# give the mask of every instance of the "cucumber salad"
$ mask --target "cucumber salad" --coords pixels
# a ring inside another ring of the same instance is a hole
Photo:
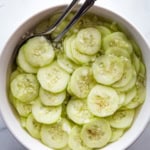
[[[117,141],[131,126],[134,121],[137,108],[144,102],[145,98],[146,88],[145,84],[146,78],[146,69],[142,58],[142,54],[140,49],[133,39],[126,35],[115,22],[109,22],[93,14],[85,14],[63,38],[60,43],[54,43],[48,40],[44,36],[39,36],[29,39],[19,50],[15,60],[13,69],[9,79],[9,89],[8,96],[18,115],[22,126],[32,137],[37,139],[50,148],[56,150],[76,150],[77,146],[79,150],[92,150],[101,148],[106,146],[110,143]],[[55,15],[43,21],[35,28],[35,32],[39,32],[43,31],[54,22],[59,15]],[[67,24],[74,14],[70,14],[51,35],[55,37]]]

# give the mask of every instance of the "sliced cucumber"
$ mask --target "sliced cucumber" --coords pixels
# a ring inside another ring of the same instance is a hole
[[[133,53],[132,56],[132,61],[134,66],[137,73],[137,75],[140,69],[140,59],[136,56],[137,55]]]
[[[26,128],[28,132],[29,132],[31,136],[36,138],[39,139],[40,139],[41,135],[40,137],[41,124],[37,122],[34,118],[32,114],[31,114],[27,117],[26,124]]]
[[[35,67],[41,67],[49,64],[53,61],[55,54],[53,48],[51,44],[45,37],[41,36],[37,36],[37,37],[32,38],[28,40],[26,44],[24,44],[24,50],[23,48],[25,58],[29,64],[30,64]]]
[[[22,102],[18,100],[17,101],[16,99],[15,104],[16,109],[20,116],[25,117],[26,117],[30,114],[32,109],[32,105],[31,104],[27,104]]]
[[[87,123],[91,121],[92,118],[93,120],[93,115],[89,111],[88,109],[86,100],[76,99],[72,99],[68,102],[67,107],[67,114],[70,119],[74,122],[78,124],[83,124]]]
[[[61,68],[59,67],[57,63],[52,63],[52,64],[46,67],[40,68],[37,74],[37,77],[42,87],[46,90],[51,92],[56,93],[63,91],[67,86],[70,76],[68,73]]]
[[[85,145],[81,139],[80,135],[81,131],[81,127],[77,126],[74,126],[71,131],[70,135],[69,136],[69,142],[68,140],[69,147],[73,150],[77,150],[75,149],[82,150],[90,150],[90,148],[89,148]]]
[[[79,64],[86,64],[90,62],[93,62],[95,59],[96,58],[95,55],[90,55],[92,56],[84,54],[78,51],[77,46],[76,48],[76,43],[75,39],[72,39],[71,44],[71,51],[73,59],[73,61],[74,59],[76,63],[77,62]]]
[[[134,68],[131,73],[132,75],[132,76],[128,83],[122,87],[117,88],[117,90],[121,91],[122,92],[126,92],[133,88],[135,85],[137,78],[137,74]]]
[[[25,117],[20,117],[19,120],[20,118],[20,123],[23,128],[26,128],[26,122],[27,118]]]
[[[53,148],[60,149],[65,147],[66,145],[67,147],[68,139],[68,134],[63,128],[63,122],[61,121],[57,121],[59,122],[49,125],[42,125],[41,132],[41,139],[44,144],[51,148]]]
[[[86,98],[90,90],[94,83],[93,84],[94,80],[93,82],[92,72],[90,68],[91,67],[80,67],[74,71],[71,77],[69,85],[71,92],[76,96],[80,98]]]
[[[124,104],[125,105],[126,105],[132,101],[133,99],[133,97],[134,99],[137,93],[136,87],[134,86],[133,88],[126,92],[126,98]]]
[[[20,50],[19,51],[17,58],[17,63],[20,68],[27,73],[37,73],[38,69],[38,68],[33,66],[29,64],[25,58],[24,54],[23,50],[24,52],[24,47],[26,46],[22,46]]]
[[[64,91],[60,93],[52,93],[48,91],[44,90],[46,89],[40,88],[40,92],[39,93],[40,99],[42,103],[43,104],[47,106],[56,106],[62,104],[66,97],[66,92]]]
[[[10,85],[11,91],[14,97],[15,97],[19,100],[23,102],[28,102],[32,101],[38,96],[39,90],[39,84],[37,80],[35,75],[31,74],[20,74],[18,75],[12,80]]]
[[[126,108],[131,109],[135,108],[142,104],[144,102],[146,95],[146,88],[143,82],[143,80],[142,82],[140,78],[141,78],[139,75],[136,83],[136,89],[137,93],[136,91],[136,96],[133,98],[131,102],[126,105]]]
[[[112,47],[108,48],[105,52],[106,55],[114,55],[120,57],[124,57],[130,59],[130,55],[128,51],[125,49],[117,47]]]
[[[99,30],[99,31],[101,34],[102,38],[103,38],[108,35],[112,33],[110,29],[105,26],[101,25],[95,27]]]
[[[22,127],[34,138],[40,141],[48,147],[47,149],[60,150],[90,150],[107,149],[107,145],[119,139],[128,129],[132,124],[134,120],[135,112],[140,105],[144,102],[146,94],[146,67],[143,60],[141,51],[137,44],[125,34],[116,22],[107,22],[97,16],[90,14],[85,14],[77,23],[59,42],[50,42],[46,37],[38,36],[27,41],[19,50],[11,70],[12,72],[9,76],[8,96],[16,111]],[[42,32],[57,19],[59,14],[49,17],[33,31],[33,33]],[[55,38],[58,34],[69,22],[76,12],[73,12],[62,22],[52,34],[52,38]]]
[[[18,101],[16,97],[15,98],[10,90],[9,89],[8,96],[9,100],[11,104],[15,107],[16,107],[16,101]]]
[[[109,141],[111,137],[112,132],[109,124],[107,120],[103,119],[99,119],[92,121],[89,123],[84,125],[81,132],[81,138],[86,145],[91,148],[100,148],[106,145]]]
[[[109,142],[113,142],[118,140],[124,133],[124,129],[112,128],[111,127],[112,131],[112,135]]]
[[[13,71],[10,76],[10,81],[11,81],[16,78],[16,76],[20,74],[21,73],[19,69],[17,69]]]
[[[133,109],[129,110],[120,110],[118,111],[113,115],[109,117],[109,122],[112,127],[117,128],[122,128],[120,129],[124,128],[122,129],[127,128],[129,128],[131,125],[133,121],[135,113],[135,110]]]
[[[122,61],[124,64],[123,68],[123,72],[122,76],[119,81],[115,82],[112,86],[116,88],[124,87],[125,86],[129,83],[132,78],[134,68],[131,63],[130,60],[126,59],[122,59]]]
[[[146,68],[143,62],[140,61],[140,65],[139,76],[140,76],[144,78],[145,78],[146,74]]]
[[[71,73],[79,66],[76,64],[65,56],[66,55],[60,54],[58,54],[57,58],[57,62],[60,67],[69,73]]]
[[[71,49],[72,49],[71,46],[72,41],[75,39],[75,35],[72,35],[72,36],[68,38],[68,37],[64,39],[63,44],[64,51],[66,56],[67,57],[75,63],[78,64],[80,63],[75,59],[74,60],[73,55]]]
[[[113,88],[100,85],[97,85],[93,87],[89,94],[87,99],[88,107],[92,114],[94,114],[96,116],[100,117],[104,117],[112,115],[119,107],[119,103],[120,103],[118,94],[117,93]]]
[[[93,62],[92,68],[94,77],[97,82],[102,84],[109,85],[110,85],[117,81],[122,77],[123,73],[123,63],[120,58],[116,57],[118,56],[110,55],[103,55],[99,57],[98,57],[94,63]]]
[[[47,124],[51,124],[56,122],[60,117],[61,116],[62,108],[61,106],[54,106],[56,107],[46,106],[42,105],[42,104],[38,98],[34,104],[33,103],[32,109],[32,113],[34,117],[36,120],[37,121],[41,123]]]
[[[69,21],[63,20],[56,28],[51,34],[53,39],[67,26],[68,22]],[[52,23],[56,22],[56,20],[53,22]],[[66,34],[68,34],[67,32]]]
[[[72,129],[74,125],[67,117],[65,118],[61,117],[61,119],[57,121],[60,122],[61,122],[62,126],[62,128],[66,133],[70,134]]]
[[[68,94],[73,96],[74,95],[72,91],[71,92],[70,84],[70,80],[67,87],[67,92]]]
[[[97,53],[100,49],[101,43],[101,35],[99,31],[95,28],[91,27],[87,28],[85,28],[80,30],[77,35],[76,40],[76,46],[79,51],[84,54],[89,55],[93,55]]]
[[[133,49],[136,55],[141,59],[142,57],[141,49],[140,48],[134,40],[130,39],[130,41],[133,47]]]
[[[114,21],[112,22],[103,22],[103,25],[110,29],[112,32],[118,32],[119,30],[118,24]]]
[[[123,32],[114,32],[108,35],[103,39],[102,46],[103,49],[106,50],[111,47],[117,47],[125,49],[129,52],[130,55],[132,53],[133,49],[132,45]]]
[[[119,107],[120,107],[125,103],[126,97],[125,93],[123,92],[118,92],[119,98]]]
[[[68,145],[64,147],[58,150],[72,150]]]

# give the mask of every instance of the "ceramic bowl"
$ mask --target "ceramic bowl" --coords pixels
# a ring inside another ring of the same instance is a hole
[[[50,149],[39,141],[34,138],[31,137],[21,126],[19,122],[15,112],[10,103],[8,99],[7,93],[8,85],[8,78],[11,67],[14,60],[16,46],[20,40],[22,36],[23,35],[28,31],[30,30],[39,22],[44,18],[45,18],[51,14],[55,13],[64,9],[65,5],[60,5],[56,4],[55,6],[53,5],[49,8],[38,13],[31,17],[20,26],[16,30],[11,36],[6,45],[2,51],[0,59],[0,108],[2,116],[8,128],[14,136],[21,143],[28,149],[33,150],[50,150]],[[125,149],[131,145],[140,135],[148,123],[150,118],[150,91],[150,77],[150,58],[149,60],[150,53],[150,49],[144,38],[144,37],[136,28],[136,26],[132,25],[129,21],[118,14],[115,13],[105,8],[104,8],[97,6],[93,6],[89,11],[105,18],[108,19],[115,21],[124,29],[124,32],[134,39],[138,44],[142,51],[144,62],[146,65],[147,72],[146,73],[147,78],[146,81],[146,99],[144,103],[140,109],[139,110],[136,116],[133,124],[129,130],[117,141],[104,147],[103,150],[121,150]]]

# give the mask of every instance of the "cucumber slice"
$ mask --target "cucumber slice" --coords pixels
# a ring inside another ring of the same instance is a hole
[[[66,56],[75,63],[78,64],[80,63],[75,59],[73,57],[72,50],[71,52],[72,47],[71,49],[71,44],[75,37],[75,35],[72,35],[72,36],[68,38],[68,37],[64,39],[63,44],[64,51]]]
[[[134,40],[130,39],[130,41],[133,47],[133,49],[135,53],[138,57],[138,58],[142,59],[142,55],[141,50],[140,48]]]
[[[53,148],[60,149],[65,147],[66,145],[67,147],[68,139],[68,134],[63,128],[63,123],[64,125],[63,121],[57,121],[59,122],[49,125],[42,125],[41,132],[41,139],[44,144],[51,148]]]
[[[16,109],[20,116],[25,117],[26,117],[30,114],[32,109],[32,105],[31,104],[27,104],[22,102],[18,100],[17,101],[16,99],[15,104]]]
[[[99,31],[101,34],[102,39],[106,36],[112,33],[110,29],[104,26],[100,25],[95,27],[99,30]]]
[[[65,89],[67,86],[70,76],[67,72],[60,68],[57,63],[56,64],[55,62],[50,65],[46,67],[40,68],[37,74],[37,77],[42,87],[43,88],[48,91],[55,93],[61,92],[61,91],[65,90]]]
[[[93,62],[92,68],[94,77],[97,82],[102,84],[109,85],[110,85],[117,81],[122,77],[123,73],[123,63],[121,59],[116,56],[112,55],[101,55],[103,56],[98,57],[94,63]]]
[[[59,149],[60,150],[72,150],[68,145],[63,148]]]
[[[69,134],[69,139],[68,143],[69,147],[73,150],[76,150],[78,147],[78,150],[90,150],[90,148],[89,148],[85,145],[81,139],[80,135],[81,131],[81,127],[77,126],[74,126],[71,131],[70,136]]]
[[[93,115],[89,111],[88,109],[86,100],[76,99],[72,99],[68,102],[67,107],[67,114],[70,119],[74,122],[78,124],[83,124],[87,123],[91,121],[92,118],[93,120]]]
[[[60,120],[57,120],[62,123],[62,128],[67,134],[68,132],[68,136],[70,134],[72,129],[74,125],[67,117],[65,118],[62,117]]]
[[[118,92],[119,98],[119,107],[120,107],[125,103],[126,97],[125,93],[123,92]]]
[[[143,62],[140,61],[140,65],[139,76],[140,76],[144,78],[145,78],[146,74],[146,68]]]
[[[112,128],[111,127],[112,131],[112,135],[109,142],[113,142],[119,140],[119,139],[124,133],[124,129]]]
[[[135,85],[137,78],[137,74],[135,70],[133,69],[132,73],[131,71],[132,76],[128,83],[124,86],[122,87],[117,88],[117,90],[121,91],[122,92],[126,92],[133,88]]]
[[[20,73],[24,73],[24,71],[22,70],[23,69],[18,66],[17,69]]]
[[[25,74],[20,74],[13,79],[10,84],[11,91],[14,97],[15,97],[19,100],[23,102],[30,102],[32,101],[38,96],[39,92],[39,84],[37,80],[35,75],[31,74],[27,74],[23,73]]]
[[[18,101],[16,97],[15,98],[10,90],[8,92],[8,97],[11,104],[15,107],[16,107],[16,101]]]
[[[73,61],[74,59],[76,63],[77,62],[79,64],[86,64],[90,62],[93,62],[95,60],[96,56],[94,55],[90,55],[92,56],[84,54],[78,51],[77,46],[76,48],[76,43],[75,39],[72,39],[71,44],[71,51],[73,59]]]
[[[10,83],[13,79],[17,78],[15,77],[21,73],[19,69],[17,69],[13,71],[10,76]]]
[[[85,28],[80,30],[77,35],[76,40],[76,47],[79,51],[80,52],[87,55],[93,55],[97,53],[100,49],[101,43],[101,35],[99,31],[95,28],[91,27],[87,28]]]
[[[37,122],[34,118],[32,114],[31,114],[27,117],[26,124],[26,128],[28,132],[29,132],[31,136],[35,138],[40,139],[41,135],[40,137],[41,124]]]
[[[41,67],[49,64],[53,61],[55,54],[52,46],[46,38],[42,36],[37,36],[39,37],[35,37],[28,40],[26,44],[24,44],[24,50],[23,48],[25,58],[29,64],[30,64],[35,67]]]
[[[40,99],[43,105],[50,106],[56,106],[62,104],[66,97],[66,92],[64,91],[60,93],[52,93],[48,91],[44,90],[46,89],[40,88],[40,92],[39,93]]]
[[[41,123],[47,124],[51,124],[56,122],[60,117],[61,116],[62,108],[61,106],[57,106],[53,107],[41,105],[43,104],[40,102],[40,99],[37,99],[35,103],[33,104],[32,109],[32,113],[34,117],[36,120],[37,121]]]
[[[137,73],[138,75],[140,68],[140,61],[138,57],[133,53],[132,57],[132,61],[134,66]]]
[[[69,21],[64,20],[56,27],[55,31],[54,29],[52,33],[51,34],[53,40],[55,37],[57,37],[58,33],[59,35],[63,29],[67,26],[68,22]],[[55,21],[51,23],[57,22]],[[68,33],[65,34],[65,35],[66,36]],[[50,26],[49,25],[49,27],[50,27]]]
[[[73,62],[74,61],[69,60],[66,56],[62,54],[58,54],[57,58],[57,62],[60,67],[66,71],[66,72],[71,73],[79,66],[77,65]]]
[[[99,119],[92,121],[89,123],[84,125],[81,132],[81,138],[86,145],[91,148],[100,148],[106,145],[109,141],[111,137],[112,132],[109,124],[107,120],[103,119]]]
[[[120,110],[118,111],[113,115],[108,118],[110,125],[115,128],[122,128],[120,129],[124,128],[122,129],[128,128],[130,127],[133,121],[135,113],[135,110],[133,109],[129,110]]]
[[[105,51],[106,56],[107,55],[114,55],[120,57],[124,57],[128,59],[130,59],[130,55],[127,50],[122,48],[116,47],[111,47],[109,48]]]
[[[71,92],[70,84],[70,80],[67,87],[67,92],[68,94],[73,96],[74,95],[72,91]]]
[[[132,45],[125,35],[124,33],[120,32],[114,32],[110,34],[105,37],[102,42],[102,47],[105,51],[106,50],[111,47],[117,47],[125,49],[129,52],[130,55],[132,53],[133,49]]]
[[[26,122],[27,118],[25,117],[20,117],[19,120],[20,118],[20,123],[22,127],[26,129]]]
[[[132,78],[134,68],[131,63],[130,60],[126,59],[122,59],[122,61],[124,64],[123,68],[123,72],[122,76],[119,81],[115,82],[112,86],[116,88],[124,87],[125,86],[129,83]]]
[[[133,97],[134,99],[137,93],[136,87],[134,86],[133,88],[126,92],[126,96],[125,100],[124,105],[126,105],[132,101],[133,99]]]
[[[137,91],[136,95],[132,100],[131,102],[126,105],[126,108],[129,109],[133,109],[137,107],[143,103],[145,99],[146,95],[146,88],[143,82],[143,80],[142,82],[140,78],[141,78],[139,75],[136,83],[136,91]]]
[[[118,24],[117,23],[113,21],[114,22],[103,22],[103,25],[110,29],[112,32],[118,32],[119,30]]]
[[[28,63],[26,59],[25,60],[24,52],[23,52],[25,48],[25,46],[22,46],[20,50],[19,51],[17,58],[17,64],[24,72],[29,73],[37,73],[38,69],[39,68],[34,67]]]
[[[70,89],[73,94],[79,98],[86,98],[88,94],[94,83],[93,82],[92,72],[90,68],[91,67],[80,67],[74,71],[71,77],[69,84]]]
[[[93,87],[89,94],[87,99],[88,107],[92,114],[94,114],[96,116],[100,117],[104,117],[112,115],[119,107],[119,103],[120,103],[118,94],[117,94],[116,90],[110,87],[108,87],[100,85],[97,85]]]

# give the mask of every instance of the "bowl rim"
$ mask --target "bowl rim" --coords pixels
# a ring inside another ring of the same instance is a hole
[[[58,8],[59,7],[63,7],[67,5],[55,5],[57,6],[52,6],[39,12],[34,14],[22,23],[21,24],[20,26],[16,28],[16,30],[12,33],[10,37],[7,41],[1,53],[0,58],[0,64],[2,64],[2,61],[1,61],[3,57],[4,50],[7,49],[7,45],[9,45],[10,41],[12,41],[13,38],[19,30],[34,18],[35,18],[41,14],[43,14],[47,12],[52,9],[54,9],[54,7]],[[141,38],[142,38],[144,43],[150,51],[150,48],[148,44],[148,42],[144,36],[137,28],[137,27],[130,22],[129,22],[127,18],[123,17],[117,13],[107,8],[99,6],[100,5],[95,5],[94,7],[101,10],[102,11],[109,14],[113,14],[113,16],[115,16],[120,19],[125,23],[135,30]],[[0,111],[2,115],[2,117],[8,128],[11,132],[14,137],[27,148],[30,149],[31,149],[30,145],[32,145],[32,143],[30,144],[26,141],[24,137],[22,139],[20,133],[16,131],[16,130],[12,128],[11,124],[8,118],[9,117],[8,113],[7,116],[5,111],[4,113],[3,105],[0,105]],[[122,146],[122,149],[126,149],[128,147],[133,143],[134,143],[144,130],[150,119],[150,115],[145,119],[145,121],[142,127],[140,128],[139,132],[134,135],[133,136],[132,140],[128,141],[127,142],[126,140],[127,144],[123,144],[118,150],[120,150]],[[4,96],[7,99],[5,96],[6,95],[1,94],[0,97],[0,99],[3,99]],[[0,75],[3,74],[1,70],[0,72]],[[17,126],[15,126],[19,128],[21,127]],[[48,149],[46,148],[46,146],[44,150]],[[2,103],[0,100],[0,104]],[[2,87],[0,88],[1,90],[2,88]],[[150,113],[150,111],[148,112]],[[107,150],[107,148],[105,149]],[[110,150],[109,148],[108,150]]]

